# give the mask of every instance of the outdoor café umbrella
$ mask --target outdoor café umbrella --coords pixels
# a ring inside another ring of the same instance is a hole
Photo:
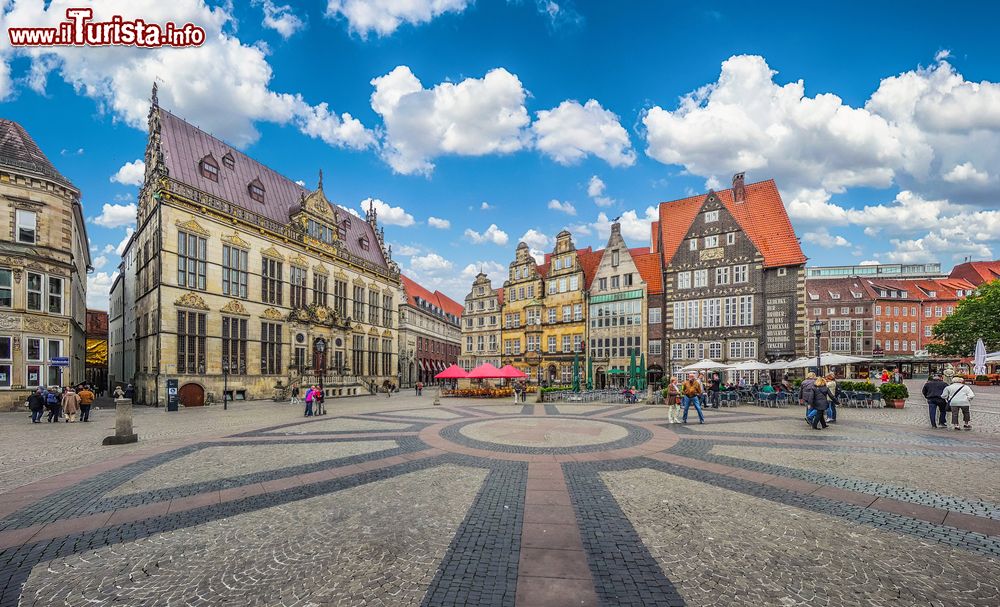
[[[770,365],[753,360],[747,360],[729,367],[729,371],[742,371],[767,370],[772,368]]]
[[[587,374],[587,389],[589,390],[593,389],[593,363],[592,359],[588,353],[587,362],[588,367]]]
[[[630,360],[628,374],[629,375],[628,380],[629,387],[635,387],[636,383],[636,377],[637,373],[635,352],[633,349],[630,356]]]
[[[681,368],[681,372],[709,370],[714,370],[718,369],[723,370],[728,369],[729,365],[721,363],[708,359],[705,359],[691,364]]]
[[[527,375],[509,364],[504,366],[499,369],[500,377],[508,379],[522,379],[528,376]]]
[[[786,368],[805,368],[814,367],[816,362],[816,357],[812,356],[813,357],[803,357],[799,358],[787,363]]]
[[[451,365],[451,366],[436,375],[434,379],[457,379],[469,377],[468,373],[460,367],[454,364]]]
[[[471,379],[495,379],[503,377],[498,369],[490,363],[485,363],[473,370],[466,376]]]
[[[825,352],[820,354],[821,361],[824,366],[831,365],[837,365],[854,364],[869,361],[865,358],[833,353]]]
[[[580,392],[579,367],[579,361],[578,352],[574,352],[573,367],[573,377],[572,388],[573,392]]]
[[[638,368],[639,383],[639,387],[644,390],[646,386],[646,380],[645,357],[643,352],[640,357],[639,370]]]
[[[973,371],[975,375],[986,375],[986,363],[987,355],[985,345],[981,338],[977,340],[977,341],[974,353],[973,362]]]

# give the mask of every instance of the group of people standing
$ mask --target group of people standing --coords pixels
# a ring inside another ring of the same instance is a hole
[[[31,423],[40,423],[44,414],[48,412],[46,420],[49,423],[64,421],[68,423],[74,423],[78,421],[89,422],[92,407],[96,398],[95,393],[88,384],[82,384],[76,387],[65,387],[61,388],[54,386],[48,388],[40,387],[30,394],[26,403],[27,407],[31,413]]]
[[[824,429],[828,427],[828,422],[836,424],[838,399],[837,394],[837,385],[834,374],[830,373],[818,378],[816,373],[810,372],[802,383],[800,389],[800,400],[807,408],[807,420],[811,425],[813,429]]]
[[[694,373],[689,373],[686,380],[679,384],[677,377],[672,377],[665,391],[669,423],[686,423],[690,407],[694,405],[699,419],[699,423],[704,424],[704,417],[702,407],[706,403],[707,392],[701,378]]]
[[[952,416],[952,424],[955,430],[963,429],[967,431],[971,430],[971,420],[970,407],[975,395],[971,387],[966,384],[961,376],[952,377],[950,384],[945,381],[942,375],[936,374],[929,377],[922,389],[922,393],[928,404],[930,423],[933,428],[947,429],[947,414],[950,409]],[[964,424],[960,429],[959,422],[960,413]]]
[[[305,404],[304,415],[305,417],[322,415],[326,415],[325,402],[325,394],[315,384],[307,388],[303,398]],[[299,404],[299,397],[300,391],[298,386],[293,386],[291,390],[291,405]]]

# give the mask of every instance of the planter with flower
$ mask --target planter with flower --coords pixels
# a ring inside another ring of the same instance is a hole
[[[904,408],[905,402],[909,395],[906,385],[893,383],[885,383],[878,388],[887,407],[900,409]]]

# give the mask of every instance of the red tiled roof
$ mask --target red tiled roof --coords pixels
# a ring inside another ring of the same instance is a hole
[[[856,277],[844,277],[840,278],[806,280],[806,304],[811,305],[826,305],[831,304],[850,305],[850,302],[871,301],[875,298],[875,294],[863,279]],[[861,298],[855,298],[853,293],[861,293]]]
[[[647,288],[647,292],[649,295],[662,293],[662,275],[659,257],[657,253],[647,253],[638,254],[633,253],[632,258],[642,278],[646,282]]]
[[[806,260],[774,181],[772,179],[745,185],[745,201],[737,204],[734,200],[732,189],[717,191],[716,195],[764,257],[764,267],[773,267],[804,264]],[[666,262],[670,263],[690,228],[708,193],[677,200],[661,203],[659,207],[659,221],[653,223],[654,229],[662,228],[663,249]],[[655,248],[656,233],[652,232],[652,239]]]
[[[586,250],[577,250],[577,258],[584,275],[584,282],[585,288],[590,289],[595,276],[600,264],[604,251],[603,249],[594,252],[589,246]]]
[[[464,307],[439,291],[431,292],[423,286],[404,275],[401,275],[401,280],[408,299],[411,299],[411,305],[413,297],[418,297],[439,308],[445,312],[460,318],[465,308]]]
[[[496,289],[496,291],[498,299],[498,305],[503,305],[504,301],[504,288],[500,287]]]
[[[966,262],[955,266],[950,274],[950,278],[957,278],[966,280],[976,285],[995,280],[1000,279],[1000,260],[992,261]]]

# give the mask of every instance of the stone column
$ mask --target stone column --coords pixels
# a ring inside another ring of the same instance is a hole
[[[111,436],[105,437],[102,443],[104,445],[110,445],[125,444],[137,442],[138,438],[133,429],[133,408],[131,399],[115,399],[116,409],[116,420],[115,435]]]

